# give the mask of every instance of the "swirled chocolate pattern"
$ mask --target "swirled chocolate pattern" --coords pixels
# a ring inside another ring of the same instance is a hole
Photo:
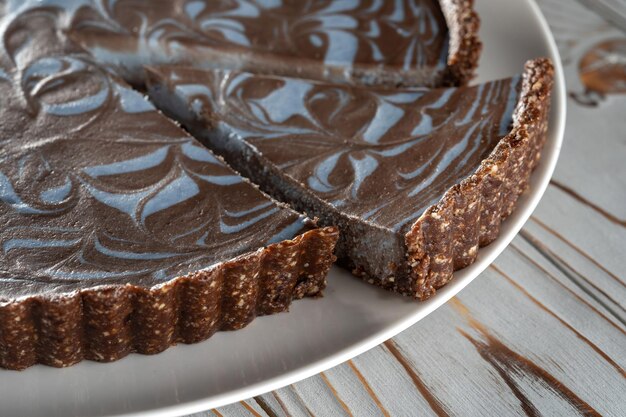
[[[43,8],[57,8],[65,15],[63,28],[75,40],[90,50],[99,61],[124,67],[126,77],[140,82],[142,64],[183,62],[203,66],[260,71],[268,73],[305,76],[311,78],[391,84],[437,84],[442,81],[448,62],[448,31],[442,8],[437,0],[333,0],[311,1],[289,0],[159,0],[155,1],[113,0],[28,0],[23,2],[9,2],[8,12],[17,15]]]
[[[177,67],[162,67],[152,71],[153,98],[165,108],[177,107],[171,111],[184,120],[196,118],[212,128],[214,133],[204,133],[198,128],[190,127],[197,135],[205,137],[240,171],[247,173],[246,161],[232,156],[230,148],[241,147],[244,153],[256,153],[270,169],[277,169],[295,184],[301,184],[307,191],[346,215],[358,218],[384,229],[404,233],[426,208],[437,202],[450,187],[470,175],[509,130],[518,95],[519,76],[473,87],[441,89],[376,90],[295,79],[216,70],[206,71]],[[192,116],[185,113],[184,107],[191,109]],[[173,107],[167,100],[175,100]]]
[[[40,57],[20,70],[3,70],[0,74],[0,121],[0,250],[2,254],[0,300],[13,292],[30,294],[71,284],[72,289],[116,283],[150,286],[228,260],[268,244],[291,238],[312,227],[305,218],[276,204],[235,173],[213,154],[166,119],[141,95],[91,63],[88,58],[76,55]]]

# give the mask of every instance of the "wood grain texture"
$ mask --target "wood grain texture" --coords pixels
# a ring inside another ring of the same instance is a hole
[[[535,213],[504,253],[482,275],[451,301],[416,325],[374,349],[332,369],[288,387],[213,411],[225,416],[477,416],[539,416],[626,416],[626,162],[626,95],[600,95],[586,90],[579,76],[579,59],[597,44],[608,39],[626,39],[615,23],[597,8],[582,5],[588,1],[539,0],[539,4],[553,29],[563,59],[569,97],[565,144],[554,178]],[[604,4],[621,11],[621,0],[603,0]]]

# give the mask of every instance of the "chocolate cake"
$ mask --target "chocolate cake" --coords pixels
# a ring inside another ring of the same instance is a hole
[[[0,248],[3,254],[0,269],[0,367],[21,369],[37,363],[63,367],[85,359],[111,362],[131,352],[154,354],[177,342],[191,343],[205,339],[217,330],[242,328],[256,316],[286,310],[293,298],[319,295],[324,288],[338,232],[336,228],[316,228],[314,222],[269,198],[231,169],[224,162],[159,113],[149,101],[82,54],[37,57],[22,68],[0,70],[0,156]]]
[[[342,233],[336,250],[340,261],[364,280],[391,290],[421,299],[427,298],[450,280],[453,271],[471,264],[476,257],[478,247],[487,245],[497,236],[501,220],[510,214],[519,195],[524,191],[531,171],[537,162],[545,138],[553,69],[548,59],[527,62],[522,76],[462,88],[380,90],[324,82],[223,70],[204,70],[175,66],[165,66],[148,70],[149,97],[167,114],[179,120],[189,131],[223,156],[235,169],[254,180],[265,191],[301,211],[320,218],[321,224],[338,226]]]
[[[71,38],[88,49],[100,62],[115,66],[126,79],[136,84],[143,84],[142,64],[184,63],[202,67],[216,67],[307,78],[374,85],[438,86],[463,84],[473,76],[481,49],[477,34],[479,22],[471,0],[350,0],[346,1],[256,0],[158,0],[154,1],[120,0],[113,2],[101,2],[93,0],[28,0],[11,5],[8,12],[16,15],[54,9],[65,15],[61,29]]]

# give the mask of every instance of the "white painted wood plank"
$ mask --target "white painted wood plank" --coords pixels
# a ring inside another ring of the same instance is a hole
[[[578,266],[573,265],[563,252],[558,252],[543,240],[533,235],[527,230],[523,230],[513,244],[512,248],[518,251],[518,257],[530,257],[534,263],[538,264],[537,272],[543,273],[545,269],[551,273],[547,277],[558,281],[566,287],[572,290],[585,300],[604,313],[613,317],[623,327],[626,323],[626,311],[624,307],[626,300],[626,288],[619,278],[610,275],[590,262],[585,263],[585,259],[581,255],[574,259]]]
[[[600,42],[610,39],[626,39],[623,32],[612,26],[599,16],[576,1],[550,0],[539,0],[538,2],[548,21],[559,44],[559,50],[563,56],[567,89],[570,94],[567,104],[567,123],[565,133],[565,141],[554,177],[555,181],[566,185],[588,200],[595,203],[624,222],[626,222],[626,165],[623,161],[626,154],[626,95],[609,95],[595,107],[581,105],[570,95],[583,93],[584,89],[578,74],[578,66],[581,56]]]
[[[626,228],[617,225],[599,214],[593,209],[580,203],[566,193],[551,185],[546,192],[535,212],[534,216],[581,249],[612,273],[623,278],[626,270]],[[626,200],[626,187],[623,194]]]
[[[273,393],[267,393],[253,398],[263,409],[270,417],[283,417],[288,416],[286,410],[277,399],[276,395]]]
[[[311,417],[315,415],[311,412],[310,412],[300,398],[293,389],[293,385],[291,385],[267,394],[263,396],[266,400],[270,395],[280,404],[280,408],[274,408],[278,415],[282,415],[280,413],[284,411],[285,415],[296,417]],[[272,402],[268,402],[268,404],[272,404]]]
[[[582,274],[593,279],[594,284],[602,288],[602,290],[611,294],[623,304],[626,297],[626,277],[623,272],[613,273],[589,254],[575,242],[571,242],[547,224],[543,222],[537,217],[533,216],[523,229],[527,234],[537,239],[552,252],[553,255],[569,265],[573,269]]]
[[[270,417],[253,401],[248,400],[228,405],[215,410],[195,414],[188,417],[215,417],[213,416],[222,417]]]
[[[342,398],[332,391],[335,388],[328,384],[325,374],[323,373],[304,380],[292,386],[293,390],[298,396],[307,409],[316,416],[351,416],[352,414]]]
[[[437,415],[426,400],[420,393],[411,377],[398,361],[388,351],[385,347],[382,345],[353,359],[353,363],[360,371],[380,400],[383,406],[391,416],[398,416],[405,415],[409,409],[417,415],[425,417]]]
[[[613,328],[620,332],[625,332],[626,327],[618,313],[600,301],[592,291],[572,280],[555,267],[542,259],[534,252],[534,248],[521,241],[514,241],[511,245],[511,249],[516,251],[511,258],[507,258],[508,252],[501,255],[506,261],[494,263],[505,273],[520,272],[537,277],[540,281],[522,279],[516,282],[524,289],[537,288],[546,293],[546,301],[553,299],[565,303],[571,303],[571,309],[568,313],[582,318],[588,322],[594,322],[599,326]],[[515,270],[521,264],[530,266],[530,270],[520,271]],[[540,293],[532,292],[541,300]],[[593,316],[593,321],[587,318]]]
[[[331,384],[339,397],[344,401],[347,407],[354,416],[374,416],[385,417],[385,410],[376,403],[381,403],[376,394],[372,395],[371,388],[367,382],[358,378],[348,362],[324,372],[327,382]]]
[[[461,323],[453,309],[448,306],[440,309],[407,331],[395,337],[389,346],[396,349],[396,357],[407,363],[428,396],[432,409],[440,414],[489,415],[490,410],[497,410],[500,415],[515,415],[521,411],[518,400],[493,368],[488,365],[476,350],[459,332],[457,328]],[[406,410],[409,405],[402,403]]]
[[[450,303],[427,318],[424,325],[420,323],[393,339],[421,375],[431,392],[447,409],[458,412],[472,406],[468,415],[489,412],[475,408],[488,404],[503,413],[522,413],[524,403],[511,385],[538,398],[561,389],[562,402],[529,399],[525,405],[531,405],[548,415],[562,415],[569,412],[566,403],[577,404],[576,396],[602,414],[617,415],[626,411],[626,400],[622,394],[626,391],[626,381],[622,370],[617,369],[574,331],[561,323],[558,318],[549,314],[513,284],[491,268],[464,291],[455,302]],[[594,337],[600,342],[625,346],[626,336],[613,328],[602,326],[595,330]],[[615,346],[617,361],[625,364],[624,351]],[[517,274],[516,279],[522,280],[525,289],[525,278],[538,275],[528,274]],[[558,382],[558,389],[551,385],[551,378]]]
[[[558,271],[552,271],[549,276],[542,272],[536,265],[513,250],[507,250],[495,261],[494,266],[496,271],[505,275],[502,280],[511,279],[519,292],[518,297],[524,297],[533,302],[548,315],[553,314],[563,321],[563,327],[571,327],[570,331],[580,333],[579,339],[585,338],[595,345],[622,367],[626,366],[626,352],[624,348],[626,341],[626,329],[618,322],[607,321],[609,317],[590,304],[583,303],[574,293],[563,290],[561,283],[567,279],[560,276]],[[513,245],[521,247],[533,258],[532,248],[523,246],[522,242],[514,241]],[[560,349],[555,349],[555,354],[559,354]]]
[[[578,0],[583,4],[606,20],[622,30],[626,31],[626,3],[622,0]]]
[[[270,417],[262,407],[253,399],[247,399],[249,400],[241,401],[240,404],[249,411],[249,414],[251,414],[255,417]]]
[[[607,31],[615,31],[616,29],[595,13],[590,12],[587,8],[583,6],[576,0],[536,0],[551,29],[557,44],[564,66],[577,65],[576,48],[585,39],[597,38]],[[566,79],[568,85],[578,82],[577,78],[574,73],[574,77]],[[567,72],[571,76],[573,72]]]

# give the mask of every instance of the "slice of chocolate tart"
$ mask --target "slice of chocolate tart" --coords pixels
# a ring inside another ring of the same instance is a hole
[[[41,11],[61,10],[64,29],[70,37],[88,49],[99,62],[113,65],[119,69],[124,78],[138,84],[143,84],[142,64],[183,63],[201,67],[236,69],[261,73],[374,85],[438,86],[463,84],[471,78],[477,65],[481,47],[477,34],[479,23],[471,0],[329,0],[313,1],[291,0],[159,0],[153,1],[119,0],[112,2],[89,0],[28,0],[12,4],[7,13],[16,16]]]
[[[317,228],[314,222],[269,198],[156,110],[144,97],[82,55],[42,56],[19,70],[0,70],[0,252],[0,367],[19,370],[37,363],[61,367],[83,360],[113,361],[133,352],[154,354],[177,342],[190,343],[206,339],[218,330],[240,329],[257,316],[286,310],[292,299],[322,294],[338,233],[336,227]]]
[[[291,78],[256,75],[250,73],[167,66],[148,70],[149,95],[157,106],[180,121],[188,130],[221,155],[238,171],[254,180],[265,191],[301,211],[320,218],[322,224],[338,226],[342,230],[336,253],[341,262],[364,280],[391,290],[421,299],[427,298],[451,279],[453,271],[467,266],[475,260],[479,246],[487,245],[498,236],[500,222],[513,211],[517,198],[526,188],[531,171],[537,163],[546,134],[553,69],[548,59],[538,59],[527,63],[521,76],[460,88],[378,90]]]

